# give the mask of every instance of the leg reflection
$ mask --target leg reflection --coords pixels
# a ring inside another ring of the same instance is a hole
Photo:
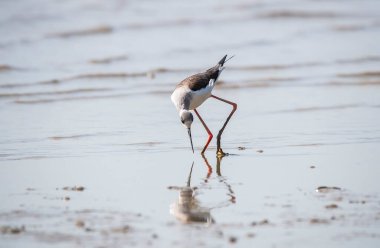
[[[207,159],[204,155],[203,153],[202,156],[204,160],[207,167],[207,174],[205,179],[204,180],[205,183],[207,183],[212,173],[212,168]]]
[[[223,177],[221,171],[221,164],[223,157],[224,156],[216,156],[216,172],[218,176],[219,182],[223,183],[225,185],[228,192],[227,194],[229,198],[228,201],[229,202],[233,204],[237,203],[236,202],[236,197],[231,185],[227,182],[227,178]],[[212,173],[212,168],[207,159],[203,154],[202,156],[203,158],[207,168],[207,173],[206,177],[204,181],[205,183],[209,183],[208,182]],[[225,206],[225,204],[221,204],[224,206]]]

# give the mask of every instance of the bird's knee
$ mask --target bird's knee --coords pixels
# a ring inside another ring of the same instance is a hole
[[[237,104],[235,103],[231,104],[233,105],[233,111],[236,111],[237,109]]]
[[[218,132],[217,139],[220,139],[222,134],[222,130],[221,130]]]

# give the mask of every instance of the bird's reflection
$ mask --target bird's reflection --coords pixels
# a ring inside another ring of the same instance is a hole
[[[215,208],[225,207],[231,204],[236,204],[236,199],[235,194],[231,186],[227,181],[225,177],[222,176],[221,171],[221,163],[222,157],[217,157],[216,169],[218,182],[222,183],[226,186],[228,199],[224,200],[218,204],[208,207],[202,206],[201,202],[197,198],[197,193],[198,187],[191,187],[191,179],[194,163],[192,164],[186,185],[187,186],[172,186],[168,188],[170,189],[179,190],[179,195],[178,200],[170,205],[170,213],[174,216],[179,220],[185,223],[197,222],[200,223],[212,223],[215,221],[211,215],[211,210]],[[204,161],[207,168],[207,173],[203,183],[201,183],[201,186],[208,183],[210,180],[213,172],[212,167],[205,156],[203,156]]]

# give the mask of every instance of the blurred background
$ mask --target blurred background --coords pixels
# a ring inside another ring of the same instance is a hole
[[[279,1],[161,1],[98,1],[94,0],[72,1],[3,1],[1,3],[0,52],[0,102],[3,119],[0,127],[5,140],[23,139],[27,137],[38,140],[39,134],[30,131],[42,128],[47,137],[101,134],[115,136],[109,125],[120,125],[112,128],[123,134],[130,128],[144,124],[144,133],[151,138],[145,139],[137,128],[138,137],[129,137],[137,142],[162,141],[162,137],[148,130],[159,124],[162,131],[168,132],[179,125],[170,126],[178,118],[168,98],[175,85],[187,76],[211,67],[226,53],[237,57],[230,61],[218,87],[225,90],[224,97],[234,97],[237,102],[247,104],[249,110],[242,118],[247,118],[245,124],[251,124],[250,116],[259,112],[271,112],[296,109],[325,108],[356,108],[366,106],[378,106],[379,63],[380,59],[379,33],[380,21],[377,1],[325,1],[301,0]],[[120,104],[127,98],[137,98],[144,102],[132,106],[141,109],[133,114],[147,116],[134,121],[125,109],[132,107],[126,100],[124,106],[107,105],[101,100],[120,98]],[[166,142],[182,144],[182,130],[178,128],[173,141],[167,138]],[[106,118],[121,118],[107,115],[108,111],[125,112],[124,118],[113,121]],[[32,151],[18,150],[28,156],[39,156]],[[332,125],[324,122],[311,127],[313,129]],[[78,115],[88,121],[79,126]],[[66,147],[65,155],[77,152]],[[276,124],[269,129],[279,129]],[[275,124],[271,121],[264,126]],[[244,91],[249,97],[242,96]],[[85,113],[93,116],[84,117]]]

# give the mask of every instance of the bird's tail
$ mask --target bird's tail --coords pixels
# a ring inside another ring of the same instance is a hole
[[[225,55],[218,63],[218,64],[211,68],[206,71],[207,74],[208,72],[210,79],[213,79],[208,83],[211,84],[213,86],[224,69],[225,68],[224,65],[227,61],[234,57],[234,55],[227,59],[227,55]]]
[[[218,63],[220,66],[223,66],[226,60],[227,56],[226,54]]]
[[[225,64],[224,63],[233,58],[235,55],[233,55],[229,58],[227,60],[227,55],[225,55],[218,63],[221,67]]]

